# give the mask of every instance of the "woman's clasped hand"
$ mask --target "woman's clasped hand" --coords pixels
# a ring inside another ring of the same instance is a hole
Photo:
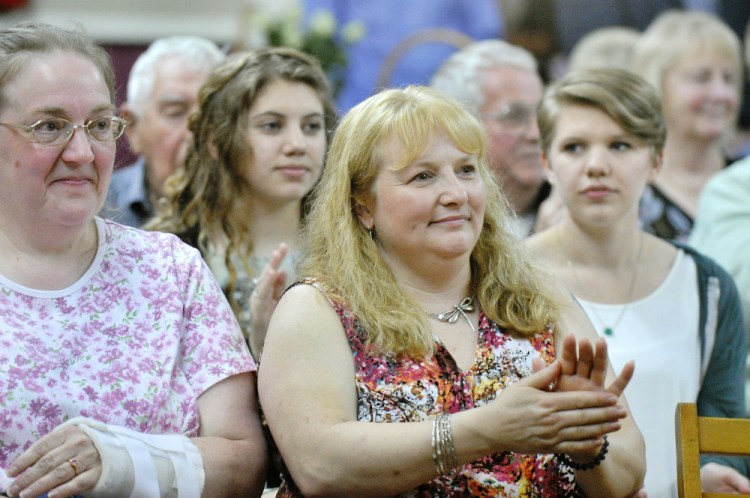
[[[519,381],[498,396],[498,402],[487,405],[498,411],[490,416],[502,422],[503,434],[518,434],[509,441],[498,441],[498,446],[505,447],[517,453],[565,453],[580,461],[593,459],[603,443],[603,436],[621,429],[620,420],[627,416],[627,410],[617,403],[634,372],[634,365],[630,362],[610,385],[605,387],[608,364],[605,342],[601,339],[597,340],[595,349],[588,339],[581,339],[577,352],[575,336],[567,335],[563,342],[560,358],[550,365],[544,366],[540,358],[534,361],[535,373]]]

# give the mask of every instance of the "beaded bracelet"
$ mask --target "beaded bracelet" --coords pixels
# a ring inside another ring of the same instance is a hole
[[[452,430],[449,415],[445,413],[441,413],[433,420],[432,431],[432,454],[434,463],[437,470],[440,475],[452,474],[452,473],[458,465],[458,460],[453,441]]]
[[[575,470],[580,470],[584,471],[592,469],[600,464],[604,460],[607,453],[609,444],[606,434],[604,437],[604,442],[597,455],[591,461],[584,463],[576,463],[566,454],[559,454],[558,457],[563,464]]]

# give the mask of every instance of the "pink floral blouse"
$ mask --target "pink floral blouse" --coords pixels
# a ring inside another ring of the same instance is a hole
[[[542,332],[529,339],[517,338],[502,330],[482,312],[479,319],[476,356],[472,367],[465,371],[460,370],[446,348],[438,341],[435,355],[426,359],[369,354],[366,345],[367,334],[354,316],[340,302],[332,302],[345,330],[352,351],[355,368],[355,381],[358,393],[358,420],[379,423],[425,421],[442,412],[454,413],[488,404],[506,387],[531,374],[531,360],[539,356],[549,363],[555,358],[553,335],[548,332]],[[526,455],[507,452],[493,453],[459,468],[455,477],[440,476],[400,496],[407,497],[576,497],[583,496],[572,470],[562,466],[555,454]],[[290,481],[282,486],[278,497],[294,497],[301,496]]]
[[[199,424],[197,398],[212,385],[232,375],[256,370],[231,309],[198,252],[168,234],[143,231],[96,219],[100,244],[91,267],[74,285],[58,291],[43,291],[26,288],[0,276],[0,467],[5,468],[21,452],[67,419],[80,415],[143,432],[197,435]]]

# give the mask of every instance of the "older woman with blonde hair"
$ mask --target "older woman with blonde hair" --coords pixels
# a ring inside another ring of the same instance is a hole
[[[742,74],[741,43],[736,34],[716,16],[700,11],[667,11],[654,20],[644,32],[636,44],[632,70],[653,85],[660,95],[668,133],[664,149],[664,158],[661,170],[645,189],[640,208],[640,222],[647,231],[663,238],[685,242],[690,235],[701,192],[707,181],[727,164],[726,148],[735,130],[741,96]]]
[[[629,363],[616,378],[609,366],[605,343],[597,340],[588,319],[564,291],[526,261],[514,235],[508,230],[509,207],[492,178],[486,159],[486,135],[480,123],[458,103],[427,87],[385,90],[353,108],[338,127],[304,232],[305,250],[299,273],[306,278],[285,293],[272,316],[261,369],[260,394],[270,429],[287,469],[280,496],[585,496],[627,496],[640,488],[644,471],[643,442],[621,395],[635,368]]]

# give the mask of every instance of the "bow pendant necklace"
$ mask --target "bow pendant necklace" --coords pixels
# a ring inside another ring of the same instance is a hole
[[[472,331],[476,332],[476,330],[470,319],[466,314],[474,311],[473,296],[466,296],[460,303],[441,313],[434,313],[426,312],[428,317],[445,323],[453,324],[457,322],[459,316],[462,316],[471,327]]]

